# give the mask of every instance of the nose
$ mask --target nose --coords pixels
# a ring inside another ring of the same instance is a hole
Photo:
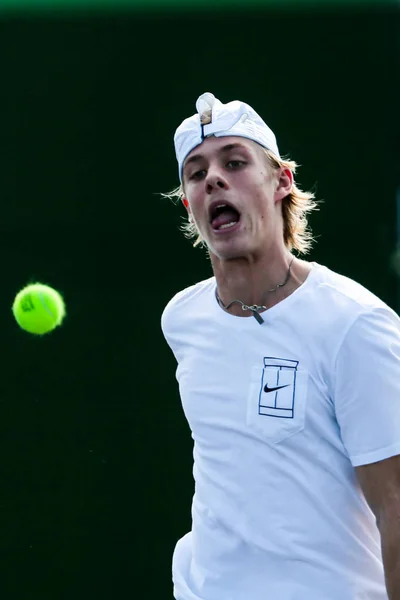
[[[228,189],[228,184],[226,179],[221,172],[217,169],[209,169],[205,181],[206,194],[210,194],[217,189]]]

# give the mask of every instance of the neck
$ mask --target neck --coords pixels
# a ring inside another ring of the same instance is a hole
[[[222,307],[226,306],[229,313],[239,316],[249,316],[255,313],[248,310],[243,310],[243,304],[247,306],[260,306],[259,311],[270,308],[287,297],[304,282],[311,268],[309,264],[294,257],[287,251],[282,257],[267,261],[259,260],[251,261],[243,259],[236,259],[227,261],[215,260],[215,257],[211,257],[214,273],[217,283],[217,293]],[[239,301],[230,306],[228,305],[235,300]]]

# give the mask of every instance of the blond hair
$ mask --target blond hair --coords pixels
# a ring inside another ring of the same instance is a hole
[[[282,200],[283,233],[285,246],[291,251],[294,250],[301,254],[306,254],[311,249],[314,239],[308,223],[308,214],[319,207],[313,192],[303,192],[293,180],[291,192]],[[296,162],[291,160],[278,158],[271,152],[267,149],[263,148],[268,160],[269,165],[274,169],[290,169],[294,176],[298,166]],[[206,245],[194,222],[188,220],[181,226],[181,230],[188,239],[194,240],[193,246]],[[162,194],[162,196],[177,201],[182,200],[185,196],[182,184],[181,185],[167,193]]]

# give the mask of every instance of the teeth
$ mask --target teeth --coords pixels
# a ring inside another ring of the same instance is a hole
[[[234,221],[227,223],[220,226],[218,229],[224,229],[229,228],[237,224],[237,221]]]

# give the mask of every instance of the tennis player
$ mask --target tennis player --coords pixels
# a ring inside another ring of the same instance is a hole
[[[237,100],[224,105],[209,92],[197,99],[197,113],[181,122],[174,137],[181,186],[173,192],[181,198],[189,216],[185,233],[204,246],[210,257],[213,276],[176,294],[162,313],[162,330],[177,360],[177,375],[183,408],[194,438],[194,491],[191,531],[177,542],[173,558],[174,597],[182,600],[400,600],[400,319],[387,305],[362,286],[324,266],[297,258],[308,251],[312,242],[306,215],[317,206],[312,194],[301,191],[294,181],[296,163],[281,159],[274,133],[250,106]]]

